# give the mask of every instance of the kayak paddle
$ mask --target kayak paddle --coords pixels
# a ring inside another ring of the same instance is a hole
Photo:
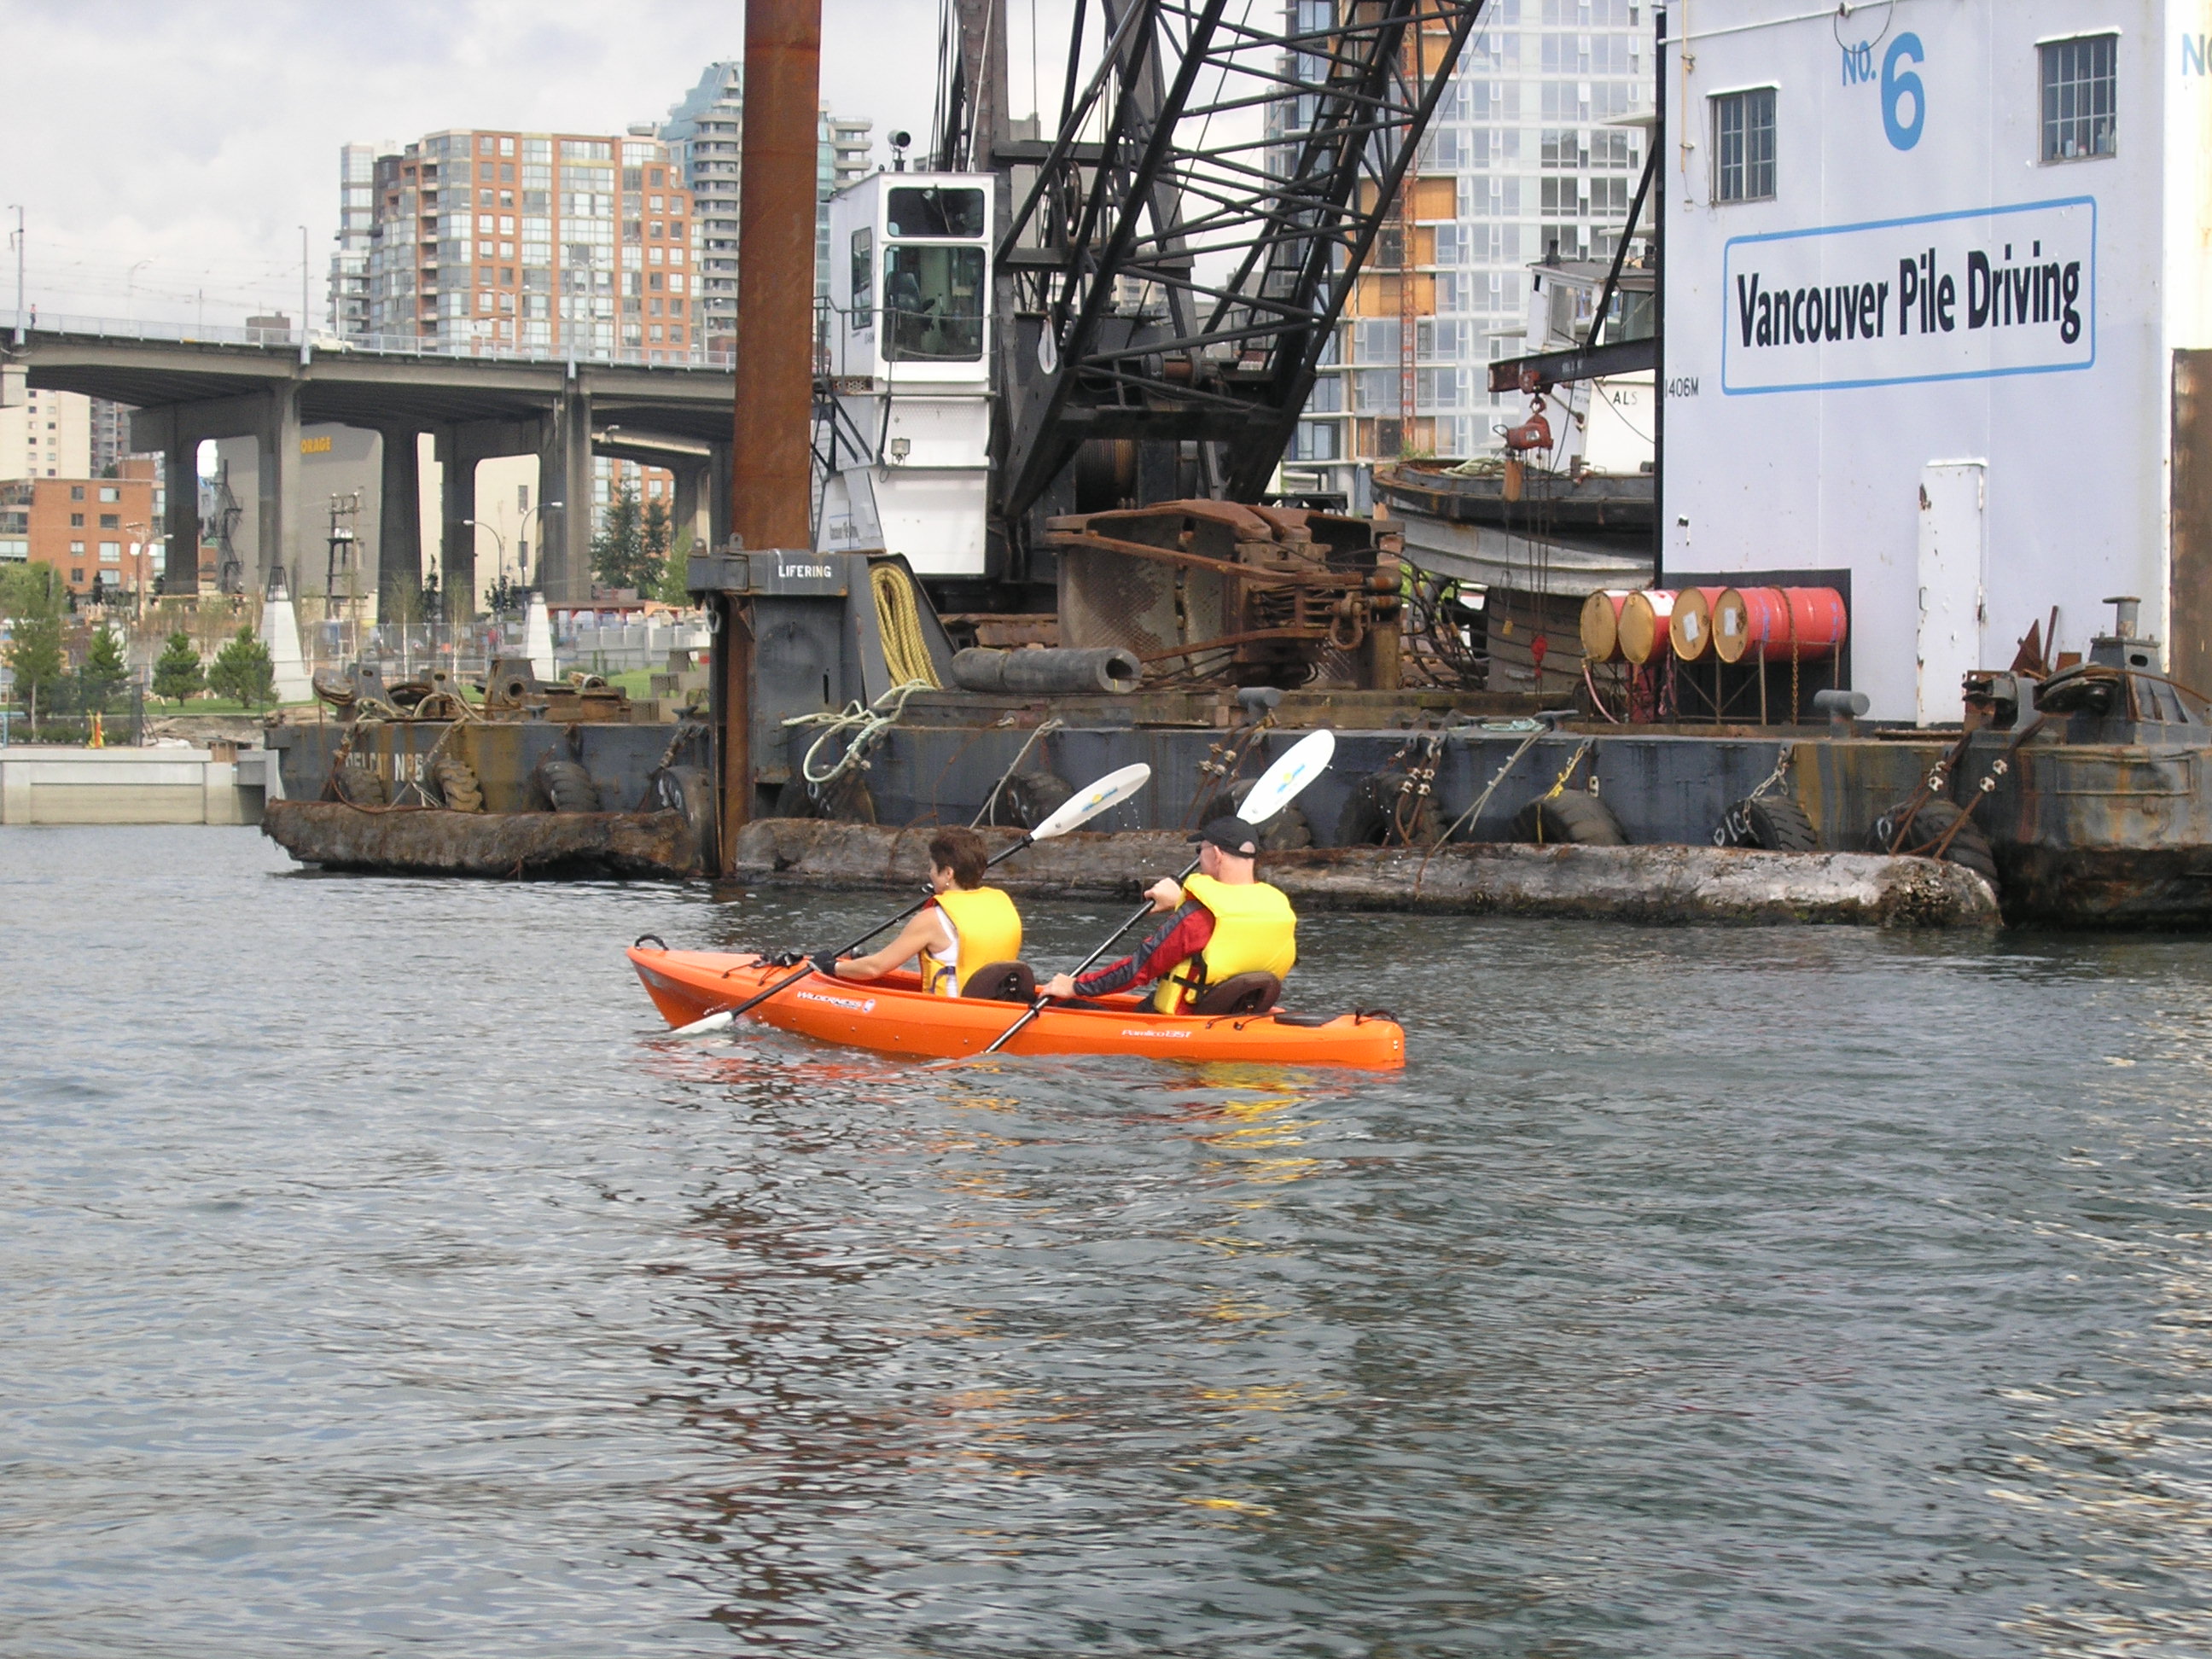
[[[1114,771],[1071,796],[1036,828],[988,861],[987,869],[1037,842],[1057,838],[1136,795],[1149,781],[1151,768],[1139,763]],[[676,1036],[702,1036],[726,1028],[747,1012],[815,971],[810,963],[781,981],[734,1007],[712,1012],[672,1032]],[[834,955],[848,955],[882,933],[910,918],[934,900],[932,893],[859,937]]]
[[[1256,826],[1274,817],[1329,765],[1335,744],[1333,732],[1325,729],[1310,733],[1270,765],[1238,807],[1237,816]],[[1135,912],[1073,971],[1079,978],[1131,928],[1152,911],[1149,902]],[[1050,999],[1040,994],[1016,1022],[975,1057],[979,1058],[998,1051],[1045,1009]],[[1199,867],[1195,859],[1176,878],[1179,884]]]

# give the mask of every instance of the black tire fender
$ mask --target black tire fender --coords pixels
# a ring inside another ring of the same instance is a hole
[[[1434,793],[1420,795],[1401,810],[1401,805],[1409,777],[1403,769],[1390,769],[1368,775],[1350,792],[1339,815],[1334,844],[1339,846],[1384,845],[1434,846],[1442,832]],[[1410,823],[1410,832],[1401,837],[1398,825],[1401,817]]]
[[[824,794],[817,800],[804,781],[795,777],[781,787],[775,811],[779,817],[824,819],[842,822],[874,823],[878,821],[872,796],[856,770],[847,772],[826,787]]]
[[[1808,817],[1796,800],[1784,797],[1747,798],[1731,805],[1713,834],[1714,845],[1725,848],[1744,848],[1775,851],[1808,853],[1819,850],[1819,836]]]
[[[1866,843],[1869,851],[1898,855],[1936,856],[1976,872],[1996,886],[2000,880],[1992,847],[1981,826],[1948,799],[1933,799],[1922,804],[1907,823],[1908,802],[1899,802],[1877,817]],[[1940,855],[1935,848],[1957,825]]]
[[[1259,845],[1261,852],[1282,852],[1306,849],[1315,845],[1310,823],[1297,803],[1292,801],[1263,823],[1254,826],[1260,831]],[[1228,795],[1232,807],[1241,814],[1242,805],[1258,780],[1255,779],[1240,780],[1231,786]]]
[[[1045,770],[1018,771],[1008,777],[994,796],[984,822],[994,826],[1033,830],[1073,795],[1072,787],[1054,773]]]
[[[1577,791],[1540,797],[1523,806],[1513,820],[1514,839],[1526,842],[1595,846],[1626,846],[1632,844],[1615,816],[1600,797]]]
[[[712,868],[719,849],[717,799],[712,775],[703,767],[676,766],[660,769],[653,775],[647,805],[661,810],[674,810],[682,813],[693,840],[701,870]]]
[[[598,790],[585,768],[576,761],[549,757],[539,762],[532,773],[533,784],[550,811],[556,812],[592,812],[599,810]]]
[[[472,768],[465,762],[450,757],[441,757],[433,766],[433,780],[446,809],[465,813],[481,813],[484,809],[481,784]]]

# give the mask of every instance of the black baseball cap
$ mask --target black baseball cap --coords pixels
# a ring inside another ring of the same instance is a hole
[[[1193,842],[1210,842],[1221,850],[1237,856],[1250,857],[1256,855],[1261,832],[1254,826],[1238,817],[1224,816],[1212,820],[1200,831],[1187,837]]]

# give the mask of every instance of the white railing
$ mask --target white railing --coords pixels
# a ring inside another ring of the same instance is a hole
[[[701,369],[726,374],[734,372],[733,353],[693,347],[554,348],[476,341],[458,342],[414,335],[343,336],[316,330],[308,339],[310,353],[453,359],[459,358],[532,363],[606,363],[622,366]],[[40,317],[32,333],[146,342],[252,347],[295,353],[300,349],[297,335],[290,330],[49,315]],[[13,325],[0,315],[0,338],[13,339]]]

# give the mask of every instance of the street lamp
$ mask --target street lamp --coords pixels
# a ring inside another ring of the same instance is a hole
[[[526,590],[530,586],[527,566],[527,540],[518,532],[518,574]],[[542,546],[542,514],[548,510],[560,510],[564,505],[560,501],[541,501],[526,514],[523,522],[526,526],[532,517],[538,517]]]
[[[130,266],[126,275],[126,323],[135,324],[135,276],[137,270],[154,262],[149,258],[138,261]]]
[[[460,522],[465,526],[493,533],[499,548],[499,559],[497,585],[503,589],[505,583],[506,544],[503,536],[497,527],[490,524],[471,519],[464,519]],[[471,597],[471,609],[473,612],[473,596]]]

